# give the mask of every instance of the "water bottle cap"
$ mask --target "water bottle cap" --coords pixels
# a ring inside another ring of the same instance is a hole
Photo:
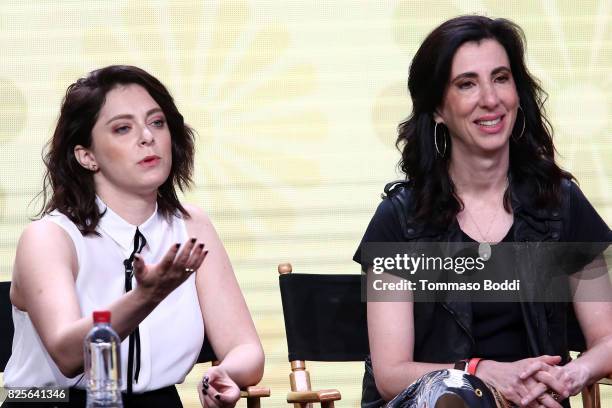
[[[94,323],[110,323],[111,313],[111,312],[106,310],[104,311],[94,311],[93,314],[93,319]]]

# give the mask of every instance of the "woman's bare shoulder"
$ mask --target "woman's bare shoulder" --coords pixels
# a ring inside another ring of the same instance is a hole
[[[189,213],[189,217],[185,217],[185,222],[188,228],[188,229],[192,228],[200,230],[201,229],[207,230],[212,229],[214,232],[214,227],[210,218],[206,212],[198,206],[190,204],[183,204],[183,206],[188,213]]]
[[[43,280],[49,275],[57,276],[59,269],[75,275],[76,271],[76,250],[67,232],[57,224],[45,218],[31,222],[26,226],[19,239],[17,246],[12,274],[11,298],[16,306],[23,310],[24,285],[31,286],[31,281]]]
[[[32,246],[38,247],[41,246],[50,248],[63,246],[71,241],[68,232],[58,224],[45,218],[43,218],[30,222],[25,228],[20,237],[18,244],[18,251],[21,246],[27,247]]]

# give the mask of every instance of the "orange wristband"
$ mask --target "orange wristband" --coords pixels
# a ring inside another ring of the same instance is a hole
[[[477,368],[478,365],[482,359],[480,358],[471,358],[468,363],[467,368],[467,373],[471,375],[475,375]]]

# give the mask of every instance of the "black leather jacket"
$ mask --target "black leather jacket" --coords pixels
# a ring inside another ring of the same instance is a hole
[[[473,357],[472,350],[475,343],[472,333],[472,313],[470,304],[462,302],[417,303],[414,306],[415,341],[414,346],[414,361],[437,363],[451,363],[467,358]],[[514,217],[514,242],[533,242],[560,241],[564,220],[569,219],[569,202],[571,183],[568,179],[562,181],[562,203],[560,208],[543,209],[530,205],[532,195],[527,186],[512,184],[512,206]],[[529,350],[532,356],[547,355],[561,355],[565,364],[570,357],[567,339],[567,322],[569,305],[565,303],[532,303],[522,302],[521,306],[528,339]],[[404,182],[389,183],[385,188],[385,199],[391,200],[394,210],[400,221],[404,241],[441,242],[454,242],[461,241],[461,231],[456,221],[445,229],[436,228],[422,223],[417,223],[410,219],[411,191],[408,183]],[[383,402],[375,386],[371,362],[368,357],[363,382],[362,408],[380,407]],[[527,256],[516,260],[517,273],[532,277],[537,274]]]

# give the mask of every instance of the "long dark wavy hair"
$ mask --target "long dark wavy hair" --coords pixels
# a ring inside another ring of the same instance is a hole
[[[402,154],[399,166],[409,180],[415,196],[415,218],[421,221],[447,226],[463,208],[463,204],[454,191],[454,187],[448,171],[452,146],[449,139],[444,157],[437,154],[434,142],[434,126],[433,113],[440,107],[449,79],[453,57],[460,46],[467,42],[494,39],[503,46],[508,56],[521,107],[514,126],[510,143],[510,173],[513,183],[528,182],[533,188],[535,205],[541,207],[558,205],[560,201],[560,185],[562,177],[573,178],[571,174],[562,170],[555,162],[555,150],[552,138],[552,128],[545,116],[543,106],[547,95],[533,76],[529,73],[524,60],[524,33],[518,25],[506,19],[496,19],[475,15],[455,17],[445,22],[430,33],[417,51],[410,66],[408,87],[412,101],[412,112],[408,119],[399,125],[396,145]],[[440,133],[448,135],[448,128],[438,124],[438,144],[443,146]],[[511,189],[510,185],[505,194],[504,206],[509,212]]]
[[[71,219],[84,235],[94,233],[101,217],[98,207],[95,202],[96,194],[93,177],[93,172],[83,167],[77,160],[74,153],[75,146],[80,145],[89,148],[92,142],[91,132],[109,91],[120,85],[137,84],[143,87],[158,104],[165,115],[171,136],[172,164],[169,176],[159,188],[157,197],[158,209],[163,216],[169,217],[178,211],[186,217],[190,216],[178,200],[176,186],[182,191],[191,186],[192,180],[194,153],[194,131],[186,125],[169,92],[159,80],[138,67],[122,65],[113,65],[93,71],[69,86],[62,103],[59,119],[52,138],[47,145],[43,160],[46,167],[42,188],[43,204],[38,216],[42,216],[56,209]]]

